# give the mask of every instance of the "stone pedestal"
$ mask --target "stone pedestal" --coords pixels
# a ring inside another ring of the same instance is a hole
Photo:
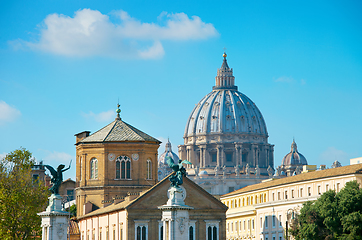
[[[157,207],[162,210],[163,234],[163,240],[189,240],[189,227],[190,223],[189,216],[189,210],[194,208],[189,206],[185,205],[184,200],[186,197],[186,190],[182,186],[174,187],[171,186],[168,190],[168,200],[166,205],[161,206]]]
[[[53,194],[49,198],[49,204],[45,211],[37,214],[42,217],[42,240],[67,240],[67,231],[68,225],[69,213],[65,211],[62,211],[62,196]]]

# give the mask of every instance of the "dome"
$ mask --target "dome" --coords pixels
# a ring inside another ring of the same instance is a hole
[[[203,176],[208,176],[208,172],[205,170],[201,171],[200,171],[199,175],[200,177]]]
[[[298,165],[308,165],[306,158],[300,153],[297,150],[297,145],[293,138],[293,142],[291,146],[291,150],[283,159],[282,164],[283,166]]]
[[[195,106],[188,119],[185,130],[184,137],[188,137],[197,135],[220,134],[247,134],[260,135],[267,138],[268,136],[266,125],[263,116],[253,101],[244,94],[238,91],[234,83],[233,69],[228,66],[225,53],[221,68],[217,71],[216,82],[213,91],[208,94]]]
[[[161,154],[158,160],[158,164],[160,165],[161,164],[168,165],[166,161],[166,157],[169,157],[173,159],[174,163],[178,164],[179,158],[177,154],[176,154],[172,151],[172,147],[170,142],[169,139],[165,146],[165,152]]]

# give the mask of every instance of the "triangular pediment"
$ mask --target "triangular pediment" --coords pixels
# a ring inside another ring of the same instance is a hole
[[[185,202],[186,205],[194,208],[194,210],[208,209],[221,210],[226,211],[227,207],[222,203],[191,180],[184,176],[182,187],[184,187],[186,191],[186,195]],[[158,209],[159,206],[165,205],[168,199],[167,192],[170,186],[170,182],[167,176],[166,178],[161,181],[138,198],[125,208],[130,209]]]

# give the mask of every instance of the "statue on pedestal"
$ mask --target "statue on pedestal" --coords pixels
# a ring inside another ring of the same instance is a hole
[[[70,162],[69,167],[63,170],[63,167],[64,169],[65,165],[61,164],[57,167],[57,172],[52,166],[48,165],[44,165],[50,172],[52,176],[51,181],[53,184],[53,185],[50,189],[50,191],[54,194],[59,194],[59,188],[63,180],[63,172],[64,172],[70,169],[71,164],[71,160]]]
[[[179,160],[179,164],[175,164],[172,158],[168,157],[166,157],[168,166],[174,171],[170,177],[169,178],[170,182],[171,180],[171,186],[176,187],[183,184],[183,180],[182,177],[185,176],[186,176],[186,170],[183,166],[183,164],[192,164],[192,163],[186,160]]]

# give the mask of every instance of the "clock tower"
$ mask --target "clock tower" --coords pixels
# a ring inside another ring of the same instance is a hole
[[[76,182],[77,186],[76,191],[77,215],[78,217],[100,208],[107,206],[130,195],[136,195],[157,183],[157,169],[158,149],[161,142],[120,119],[120,110],[118,104],[117,116],[113,122],[92,134],[88,131],[86,131],[76,134]]]

